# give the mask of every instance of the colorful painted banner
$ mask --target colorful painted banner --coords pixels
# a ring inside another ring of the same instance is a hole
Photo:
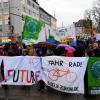
[[[91,57],[89,58],[88,67],[88,90],[89,94],[100,94],[100,57]]]
[[[41,68],[40,59],[39,57],[25,56],[20,56],[16,57],[5,57],[3,58],[4,64],[4,73],[5,79],[2,83],[2,84],[13,85],[30,85],[34,84],[38,81],[40,80],[41,76]]]
[[[76,41],[76,37],[77,31],[76,33],[75,25],[73,24],[69,26],[66,26],[68,27],[58,29],[58,32],[57,30],[56,34],[58,37],[60,42],[62,43],[66,43],[74,41]]]
[[[3,58],[3,57],[4,56],[0,56],[0,66]]]
[[[45,40],[45,34],[42,34],[42,37],[40,33],[44,33],[43,30],[44,23],[40,20],[37,20],[31,17],[27,16],[26,15],[25,22],[23,29],[22,36],[23,41],[21,41],[27,45],[29,45],[33,43],[37,43]]]
[[[1,64],[3,56],[0,56],[0,71],[0,73],[2,68],[1,67],[2,67]],[[2,79],[1,81],[2,77],[1,72],[0,74],[0,85],[1,87],[1,83]]]
[[[41,20],[37,20],[31,17],[27,16],[26,16],[25,20],[25,24],[24,25],[22,34],[23,42],[24,43],[27,45],[29,45],[33,43],[44,42],[48,40],[49,39],[53,39],[51,38],[55,39],[54,33],[51,27],[48,25],[42,22]]]
[[[37,40],[39,38],[39,34],[42,28],[43,24],[44,23],[40,20],[33,19],[32,17],[26,16],[24,27],[22,36],[23,36],[24,39],[32,39]]]
[[[31,85],[36,83],[37,81],[42,80],[49,86],[56,90],[63,92],[70,93],[79,93],[83,94],[84,92],[84,76],[86,69],[87,64],[88,66],[88,86],[89,94],[100,94],[100,69],[100,58],[98,57],[90,57],[89,61],[88,61],[88,57],[60,57],[56,56],[42,57],[25,56],[9,57],[0,56],[0,62],[1,62],[3,58],[4,64],[4,72],[5,80],[2,82],[0,84],[13,85]],[[88,64],[86,63],[88,62]]]
[[[72,93],[82,93],[83,95],[84,91],[84,75],[85,73],[88,60],[88,57],[62,57],[52,56],[50,57],[43,57],[42,60],[42,68],[43,66],[42,70],[43,68],[42,78],[48,86],[49,86],[55,89],[63,92]]]

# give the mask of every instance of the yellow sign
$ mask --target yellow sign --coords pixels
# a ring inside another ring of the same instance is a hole
[[[69,37],[65,38],[61,38],[60,41],[61,43],[65,43],[74,41],[74,39]]]
[[[1,38],[0,42],[4,42],[3,43],[7,42],[11,42],[11,39],[8,39],[6,36],[5,38]]]

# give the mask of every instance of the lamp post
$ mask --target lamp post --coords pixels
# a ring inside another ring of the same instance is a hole
[[[11,23],[10,18],[10,0],[8,0],[9,6],[9,25],[11,24],[10,21]]]
[[[11,4],[10,6],[11,1],[9,0],[8,0],[9,6],[9,23],[8,21],[10,33],[9,35],[13,35],[13,32],[14,28],[11,23]]]
[[[10,27],[10,33],[11,35],[14,35],[14,32],[13,31],[14,31],[14,25],[13,24],[14,24],[14,19],[16,18],[14,16],[17,16],[22,18],[22,15],[17,14],[18,12],[14,12],[15,9],[17,9],[19,11],[20,9],[18,9],[19,6],[16,7],[16,6],[13,5],[12,7],[11,0],[8,0],[8,3],[9,3],[9,27]],[[13,23],[11,21],[13,21]],[[12,10],[12,9],[14,9]],[[13,15],[13,16],[12,15]],[[13,18],[12,17],[13,17]]]
[[[21,20],[25,17],[21,14],[21,10],[20,5],[17,5],[15,1],[14,4],[12,1],[14,0],[8,0],[9,4],[9,21],[10,31],[11,35],[10,33],[11,36],[15,36],[17,40],[18,35],[17,37],[17,33],[20,33],[17,31],[15,31],[19,28],[16,27],[19,27],[15,25],[17,24],[16,21],[17,20],[20,22],[19,20],[21,19]],[[16,19],[16,20],[15,21],[15,19]],[[16,29],[16,28],[17,28],[17,29]]]
[[[4,30],[5,25],[4,12],[3,0],[1,0],[1,6],[2,14],[1,12],[2,20],[2,37],[5,32],[5,28]]]

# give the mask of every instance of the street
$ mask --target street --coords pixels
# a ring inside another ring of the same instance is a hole
[[[100,0],[42,0],[0,0],[0,100],[100,100]]]
[[[47,87],[45,90],[41,91],[36,88],[38,87],[34,85],[32,86],[8,86],[8,87],[7,89],[3,87],[0,88],[0,100],[100,100],[100,96],[96,96],[84,97],[84,95],[76,94],[70,94],[59,92],[50,88]]]

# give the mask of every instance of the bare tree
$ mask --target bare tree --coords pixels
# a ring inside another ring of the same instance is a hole
[[[100,0],[98,0],[94,2],[94,5],[92,9],[92,14],[93,18],[97,24],[98,27],[100,27]]]
[[[91,13],[91,9],[87,9],[86,11],[85,9],[84,17],[87,21],[89,19],[90,21],[92,16]]]

